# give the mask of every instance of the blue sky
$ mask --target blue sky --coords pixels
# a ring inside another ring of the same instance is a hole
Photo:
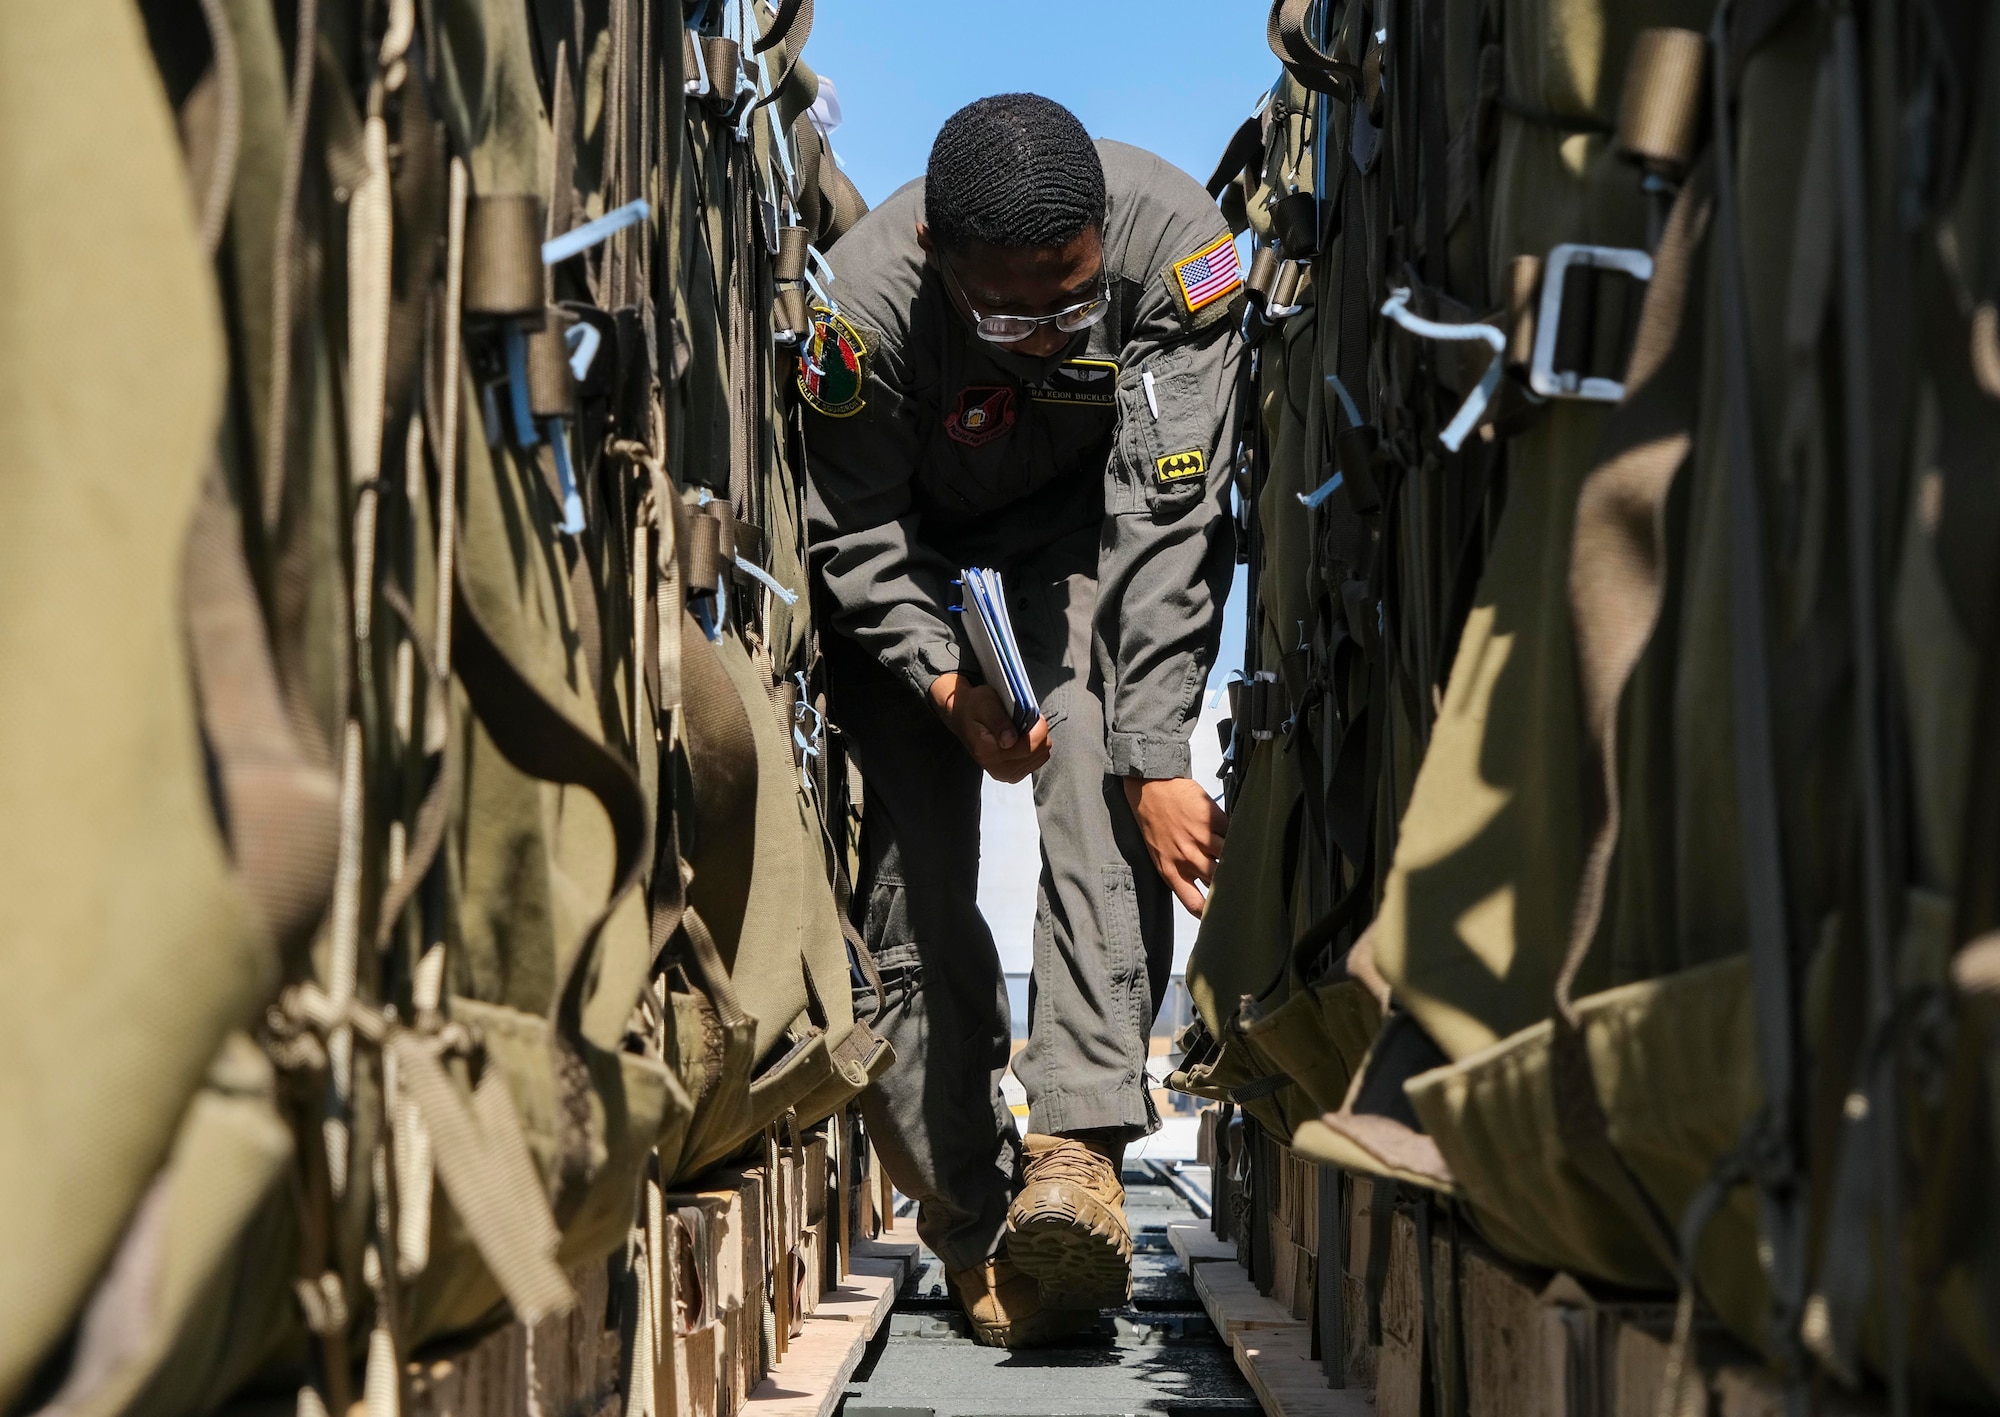
[[[923,171],[932,139],[948,114],[974,99],[998,92],[1033,91],[1057,100],[1075,111],[1092,134],[1142,145],[1205,181],[1229,137],[1276,75],[1277,65],[1264,40],[1265,6],[1246,0],[1005,0],[820,0],[805,60],[836,83],[845,119],[833,139],[848,174],[872,204]]]

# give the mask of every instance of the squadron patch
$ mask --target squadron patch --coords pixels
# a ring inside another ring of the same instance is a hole
[[[1155,460],[1155,481],[1162,483],[1178,482],[1203,476],[1206,471],[1205,453],[1198,449],[1168,454]]]
[[[1075,359],[1060,364],[1038,385],[1027,389],[1028,397],[1037,402],[1111,407],[1116,403],[1116,380],[1120,367],[1115,360]]]
[[[1170,268],[1170,282],[1189,316],[1233,296],[1242,286],[1240,263],[1233,236],[1225,234],[1192,255],[1173,263]]]
[[[1006,434],[1014,425],[1016,414],[1013,388],[1004,386],[975,386],[961,389],[955,409],[945,418],[945,431],[953,440],[970,447],[982,446]]]
[[[830,417],[848,417],[860,411],[865,404],[867,346],[851,324],[839,314],[816,308],[809,338],[802,347],[797,382],[800,394],[813,409]]]

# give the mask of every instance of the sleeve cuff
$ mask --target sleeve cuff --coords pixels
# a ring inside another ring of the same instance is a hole
[[[961,672],[961,662],[958,645],[953,639],[941,639],[914,646],[903,658],[903,675],[921,698],[928,698],[931,685],[938,678],[948,673]]]
[[[1111,732],[1106,736],[1111,776],[1153,779],[1192,777],[1191,749],[1185,737],[1161,737],[1127,733]]]

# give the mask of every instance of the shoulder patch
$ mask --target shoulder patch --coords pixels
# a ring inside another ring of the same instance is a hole
[[[1116,381],[1120,366],[1115,360],[1081,358],[1065,361],[1052,370],[1041,383],[1026,390],[1030,399],[1039,402],[1078,405],[1113,406],[1116,402]]]
[[[1191,255],[1172,263],[1168,269],[1168,283],[1186,315],[1190,317],[1228,300],[1242,288],[1240,263],[1233,235],[1225,233]]]
[[[832,417],[849,417],[863,409],[869,348],[855,328],[841,315],[821,307],[815,309],[810,334],[801,349],[797,386],[806,403],[821,414]]]
[[[1157,482],[1164,483],[1178,482],[1203,476],[1207,469],[1205,454],[1199,448],[1165,455],[1155,460],[1155,478]]]

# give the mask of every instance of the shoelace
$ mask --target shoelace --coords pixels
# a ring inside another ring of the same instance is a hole
[[[1069,1181],[1095,1189],[1118,1189],[1118,1180],[1109,1160],[1078,1144],[1071,1144],[1033,1156],[1030,1163],[1033,1181]]]

